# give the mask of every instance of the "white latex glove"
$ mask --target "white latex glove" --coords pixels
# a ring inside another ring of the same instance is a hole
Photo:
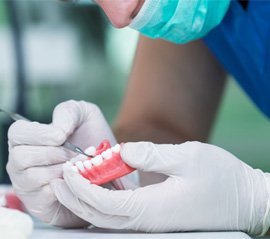
[[[89,224],[76,216],[62,205],[55,196],[51,188],[50,184],[52,180],[62,177],[62,164],[71,158],[74,154],[60,146],[67,140],[79,146],[84,149],[92,145],[97,146],[102,140],[107,139],[114,145],[115,140],[109,127],[100,110],[96,105],[85,102],[68,101],[60,104],[54,110],[52,123],[48,125],[35,122],[17,121],[10,127],[8,135],[9,139],[9,160],[7,169],[17,196],[21,199],[29,212],[43,221],[55,225],[66,227],[81,227]]]
[[[89,182],[78,174],[70,170],[70,166],[64,165],[64,180],[56,180],[53,187],[58,199],[69,209],[82,218],[99,227],[118,229],[130,229],[150,232],[201,231],[239,230],[255,235],[265,233],[269,226],[269,175],[259,170],[255,170],[239,160],[235,156],[220,148],[212,145],[195,142],[189,142],[178,145],[157,145],[145,142],[139,143],[126,143],[121,150],[121,154],[124,161],[131,166],[144,171],[157,172],[170,176],[166,181],[134,190],[118,191],[113,191],[89,184]]]
[[[1,236],[0,234],[1,239],[26,239],[31,235],[33,228],[33,222],[31,218],[27,215],[17,210],[9,209],[1,207],[0,208],[0,230]]]

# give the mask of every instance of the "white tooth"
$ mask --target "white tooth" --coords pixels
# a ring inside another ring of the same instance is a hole
[[[91,169],[92,167],[91,161],[89,160],[87,160],[83,162],[84,167],[88,169]]]
[[[88,157],[85,155],[79,154],[77,157],[78,160],[79,158],[79,161],[83,161],[87,159]]]
[[[73,171],[77,173],[79,173],[78,168],[76,166],[72,166],[71,170],[72,168],[72,172]]]
[[[105,159],[110,159],[112,157],[112,153],[111,149],[107,149],[107,150],[101,153],[102,157]]]
[[[111,148],[112,150],[112,152],[117,153],[121,152],[120,151],[120,146],[121,145],[117,144],[115,146]]]
[[[91,156],[95,155],[96,151],[96,148],[93,146],[91,146],[84,151],[87,155]]]
[[[83,161],[87,159],[87,156],[80,154],[79,155],[71,159],[70,162],[75,163],[79,161]]]
[[[82,162],[80,161],[76,162],[75,164],[80,171],[84,171],[85,169]]]
[[[102,165],[103,160],[101,155],[97,155],[99,156],[94,157],[91,161],[92,164],[96,166],[100,165],[101,163]]]

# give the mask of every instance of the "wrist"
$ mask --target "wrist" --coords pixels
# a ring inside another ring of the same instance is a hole
[[[261,235],[261,236],[267,233],[268,234],[270,235],[270,229],[269,231],[270,221],[270,175],[269,173],[265,173],[263,174],[264,178],[267,192],[267,195],[266,208],[263,219],[263,229]]]
[[[254,168],[254,173],[248,180],[249,187],[252,193],[250,203],[250,209],[251,209],[249,213],[246,217],[249,222],[249,224],[247,232],[251,235],[259,236],[263,236],[268,230],[270,222],[270,214],[269,216],[270,208],[269,194],[270,184],[270,173],[264,173],[260,170]]]

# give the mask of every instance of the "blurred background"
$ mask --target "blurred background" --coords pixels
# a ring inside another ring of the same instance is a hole
[[[24,0],[0,0],[0,107],[12,111],[19,112],[30,119],[46,123],[50,122],[53,109],[58,103],[71,99],[88,101],[98,104],[110,124],[117,113],[123,94],[136,45],[137,35],[134,31],[127,29],[118,30],[112,28],[97,6],[89,4],[67,4],[52,0],[41,1],[37,0],[28,1]],[[270,172],[270,152],[269,145],[270,125],[268,121],[255,107],[231,79],[227,86],[227,90],[211,138],[211,142],[228,150],[250,165]],[[6,116],[0,114],[0,183],[9,183],[5,168],[8,154],[6,133],[11,122]]]

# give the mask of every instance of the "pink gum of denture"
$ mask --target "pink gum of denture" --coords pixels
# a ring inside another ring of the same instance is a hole
[[[93,163],[90,169],[85,167],[80,169],[77,167],[79,173],[85,178],[89,180],[92,184],[101,185],[109,182],[128,174],[134,171],[135,169],[126,164],[122,159],[120,153],[120,148],[118,152],[113,152],[112,150],[112,157],[108,159],[103,159],[102,163],[99,165],[93,165]],[[104,140],[96,149],[96,151],[94,155],[95,157],[102,154],[102,153],[111,148],[111,146],[108,140]],[[85,161],[90,160],[90,162],[93,158],[92,157],[88,157]],[[121,144],[120,146],[120,147],[124,144]]]
[[[16,209],[21,211],[25,211],[22,203],[18,197],[13,193],[7,193],[5,196],[6,202],[6,206],[7,208]]]

